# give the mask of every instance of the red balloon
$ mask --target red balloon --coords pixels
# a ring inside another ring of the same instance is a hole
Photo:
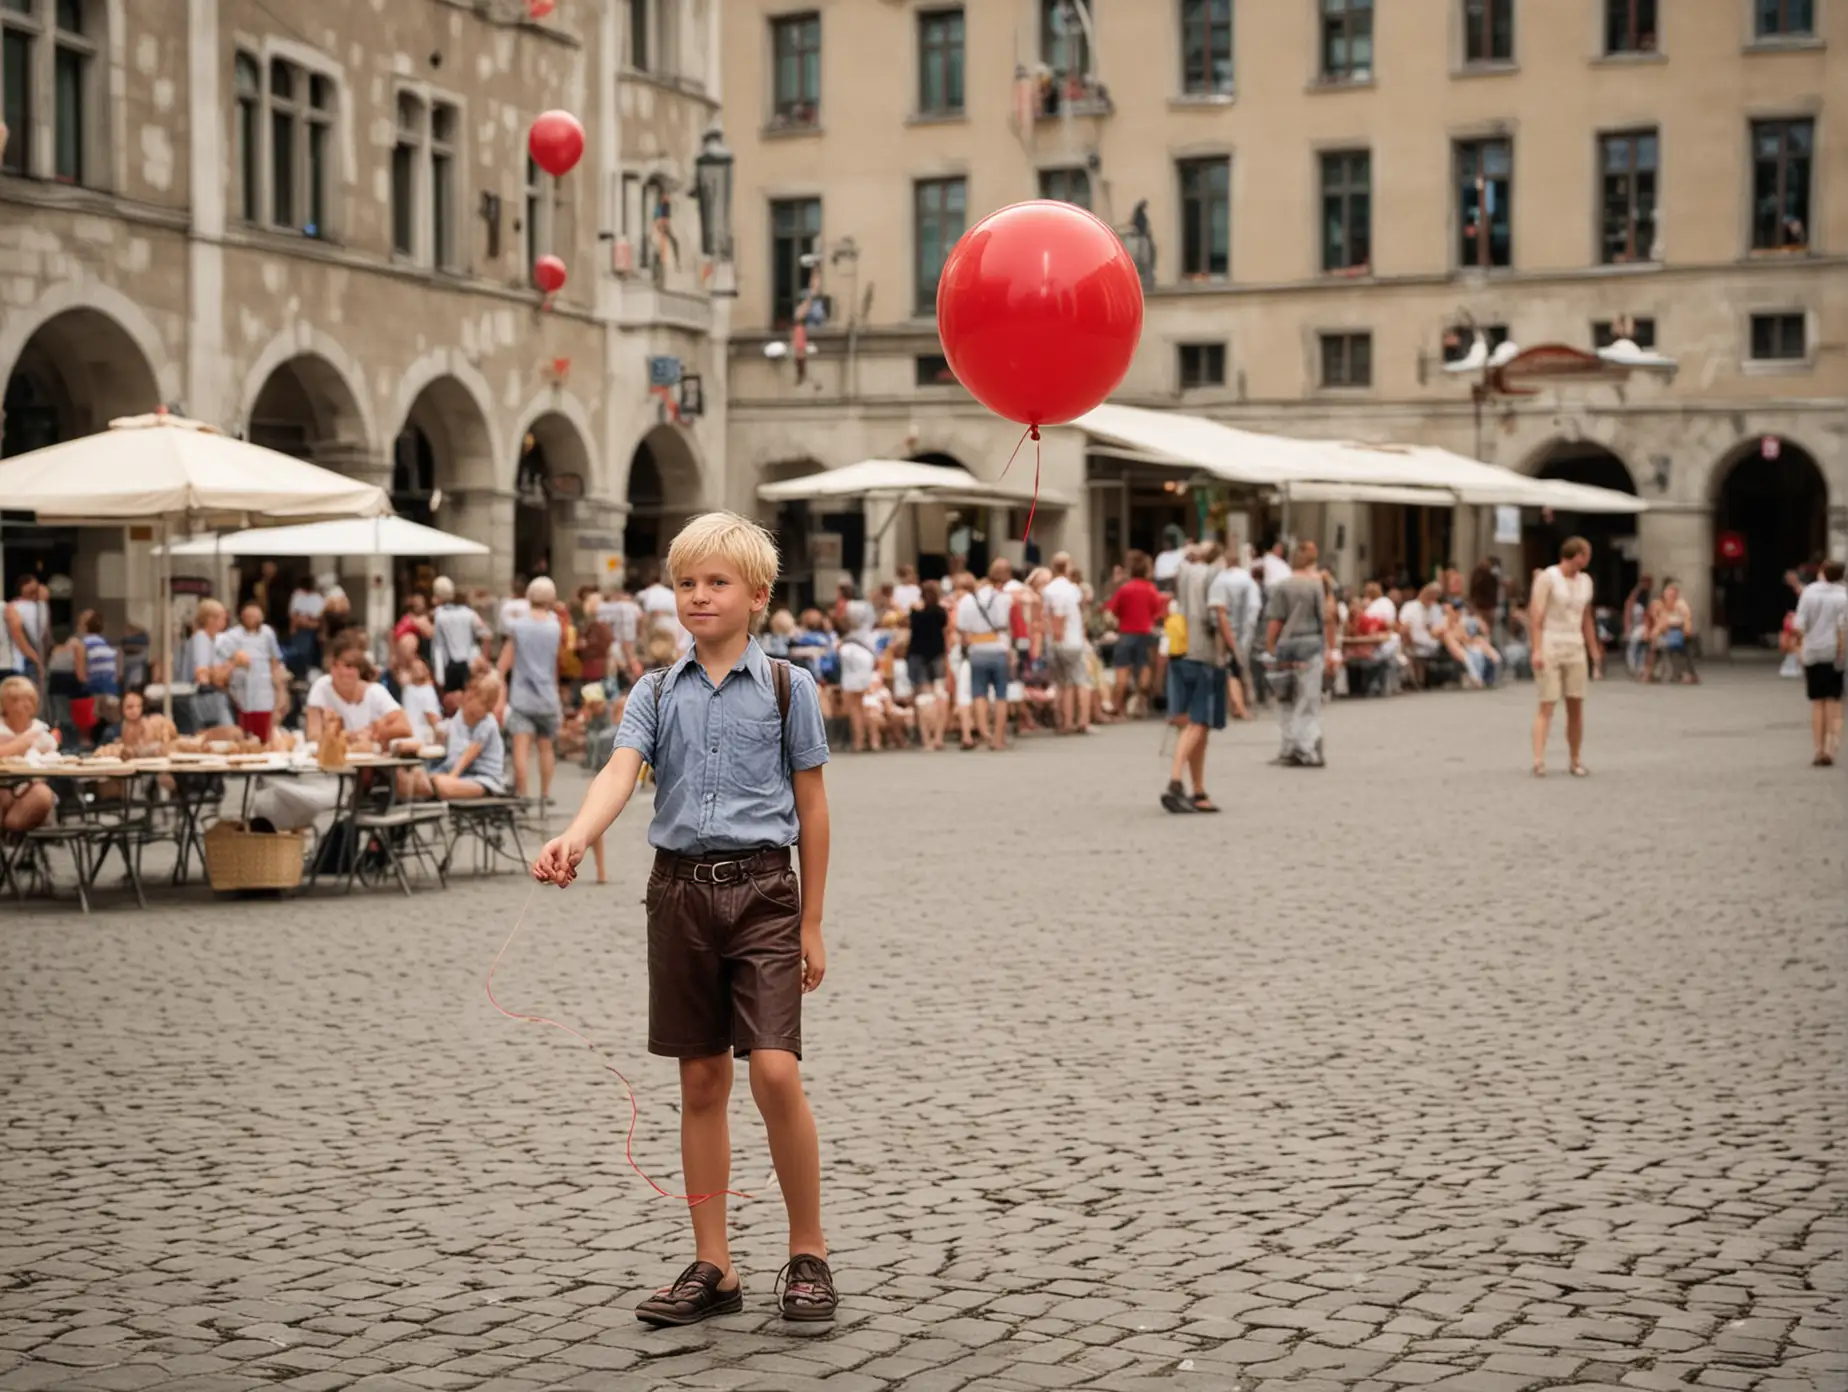
[[[546,294],[553,294],[563,287],[567,279],[567,268],[563,260],[555,255],[548,254],[538,258],[534,264],[533,275],[535,284]]]
[[[535,162],[546,172],[561,177],[577,164],[585,149],[585,134],[582,126],[571,114],[562,110],[549,110],[536,117],[529,132],[529,150]]]
[[[1113,230],[1092,214],[1069,203],[1037,199],[1005,207],[980,221],[959,240],[943,267],[937,294],[938,327],[947,360],[958,381],[989,409],[1019,423],[1038,426],[1068,422],[1103,402],[1125,377],[1139,339],[1143,314],[1142,284],[1130,256]]]

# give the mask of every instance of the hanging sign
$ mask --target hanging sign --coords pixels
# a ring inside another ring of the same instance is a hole
[[[1517,505],[1497,505],[1495,509],[1494,528],[1494,543],[1499,544],[1513,544],[1521,542],[1521,508]]]

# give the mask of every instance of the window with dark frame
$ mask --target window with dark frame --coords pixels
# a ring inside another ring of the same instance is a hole
[[[396,120],[397,132],[391,161],[391,221],[393,254],[407,258],[416,256],[418,166],[423,143],[424,105],[413,93],[399,92],[396,103]]]
[[[1072,0],[1039,0],[1041,61],[1057,75],[1083,76],[1090,71],[1089,39]]]
[[[1508,63],[1513,60],[1513,16],[1514,0],[1463,0],[1464,38],[1464,64],[1469,65]]]
[[[549,251],[551,231],[551,201],[547,182],[550,178],[529,155],[526,161],[526,174],[523,192],[525,257],[524,274],[528,285],[533,284],[534,267],[538,259]]]
[[[1233,0],[1181,0],[1181,34],[1182,92],[1189,95],[1228,95],[1234,91],[1233,56]]]
[[[1814,123],[1808,119],[1754,121],[1752,125],[1753,175],[1752,242],[1753,250],[1799,250],[1808,248]]]
[[[234,60],[234,82],[237,112],[237,162],[240,184],[238,205],[242,219],[247,222],[258,222],[261,208],[260,187],[261,177],[259,160],[261,91],[261,68],[256,58],[240,50]]]
[[[430,136],[432,262],[438,269],[457,269],[456,233],[458,196],[456,182],[458,159],[459,116],[456,106],[442,101],[432,105]]]
[[[85,5],[82,0],[58,0],[55,13],[54,93],[54,177],[61,182],[84,185],[89,161],[88,136],[90,93],[96,57],[96,40],[85,32]]]
[[[1806,316],[1800,312],[1791,313],[1757,314],[1751,316],[1751,358],[1756,361],[1778,361],[1801,360],[1806,357]]]
[[[1325,272],[1361,270],[1370,267],[1370,151],[1331,151],[1321,155],[1322,205],[1322,267]]]
[[[327,237],[327,199],[332,160],[332,127],[335,116],[335,84],[333,79],[278,58],[269,64],[267,101],[270,136],[269,223],[314,238]]]
[[[1371,332],[1342,332],[1320,334],[1322,386],[1332,388],[1358,388],[1371,386]]]
[[[1178,161],[1177,165],[1181,198],[1181,275],[1187,279],[1225,278],[1229,271],[1229,160],[1224,157]]]
[[[630,68],[636,71],[645,72],[649,70],[649,10],[652,0],[629,0],[629,42],[627,55]]]
[[[1814,33],[1814,0],[1755,0],[1755,35],[1759,38],[1811,37]]]
[[[1319,0],[1321,11],[1321,80],[1326,83],[1364,82],[1371,79],[1373,66],[1373,0]]]
[[[1621,339],[1627,338],[1640,349],[1653,350],[1656,345],[1656,322],[1652,317],[1626,318],[1615,320],[1599,320],[1592,323],[1593,351],[1608,348]]]
[[[1600,136],[1601,204],[1601,258],[1605,265],[1654,260],[1657,210],[1658,133],[1653,129]]]
[[[34,100],[37,89],[34,72],[39,35],[35,25],[28,27],[32,11],[30,0],[6,0],[0,7],[0,91],[5,96],[0,115],[10,132],[4,151],[0,153],[0,171],[21,175],[29,173],[34,124]]]
[[[796,308],[805,295],[809,278],[808,269],[802,265],[802,257],[818,253],[821,224],[821,200],[817,198],[772,200],[770,205],[771,249],[772,326],[785,329],[793,322]]]
[[[918,16],[919,64],[918,112],[928,115],[958,115],[964,110],[964,12],[958,9],[922,11]]]
[[[278,227],[293,228],[296,220],[296,141],[298,126],[294,109],[297,75],[289,64],[277,58],[271,61],[269,91],[271,138],[271,204],[270,221]]]
[[[1042,169],[1039,174],[1039,193],[1041,198],[1070,203],[1088,210],[1092,207],[1090,171],[1082,166]]]
[[[1459,266],[1484,268],[1505,267],[1512,265],[1512,142],[1502,138],[1458,142],[1456,148],[1456,172],[1458,196]]]
[[[817,13],[778,17],[771,21],[773,65],[773,115],[777,124],[787,127],[817,125],[819,118],[821,42],[821,20]]]
[[[1605,50],[1607,54],[1654,53],[1658,48],[1657,9],[1658,0],[1605,0]]]
[[[1179,387],[1184,390],[1223,386],[1225,382],[1225,345],[1221,343],[1184,343],[1177,345]]]
[[[1499,324],[1483,325],[1459,324],[1446,330],[1441,343],[1443,363],[1458,362],[1472,351],[1475,336],[1479,334],[1483,337],[1486,350],[1491,354],[1510,338],[1508,326]]]
[[[914,309],[919,316],[935,314],[937,288],[944,262],[965,229],[966,203],[966,181],[960,177],[917,181],[914,187]]]
[[[956,385],[957,380],[944,355],[940,354],[917,355],[914,360],[915,386],[922,387]]]

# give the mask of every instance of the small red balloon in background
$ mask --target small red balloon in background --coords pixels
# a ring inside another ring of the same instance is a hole
[[[1124,378],[1138,344],[1143,316],[1142,285],[1132,260],[1117,235],[1099,219],[1073,204],[1037,199],[1004,207],[980,221],[961,238],[944,264],[937,292],[938,327],[946,358],[958,381],[990,410],[1032,428],[1071,421],[1103,402]]]
[[[567,269],[563,260],[555,255],[548,254],[540,257],[535,261],[533,268],[533,279],[538,288],[547,295],[554,294],[563,287],[567,279]]]
[[[541,114],[533,121],[529,135],[529,150],[535,162],[548,174],[561,177],[577,164],[585,149],[585,133],[580,123],[570,113],[560,110],[550,110]]]
[[[528,9],[529,18],[537,20],[549,16],[555,8],[556,0],[529,0]]]

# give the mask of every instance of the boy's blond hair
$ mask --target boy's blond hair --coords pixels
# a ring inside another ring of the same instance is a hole
[[[762,526],[733,512],[717,511],[699,515],[687,523],[672,541],[664,564],[670,579],[695,569],[701,561],[717,559],[736,569],[741,580],[754,591],[770,589],[777,577],[779,565],[775,542]]]

